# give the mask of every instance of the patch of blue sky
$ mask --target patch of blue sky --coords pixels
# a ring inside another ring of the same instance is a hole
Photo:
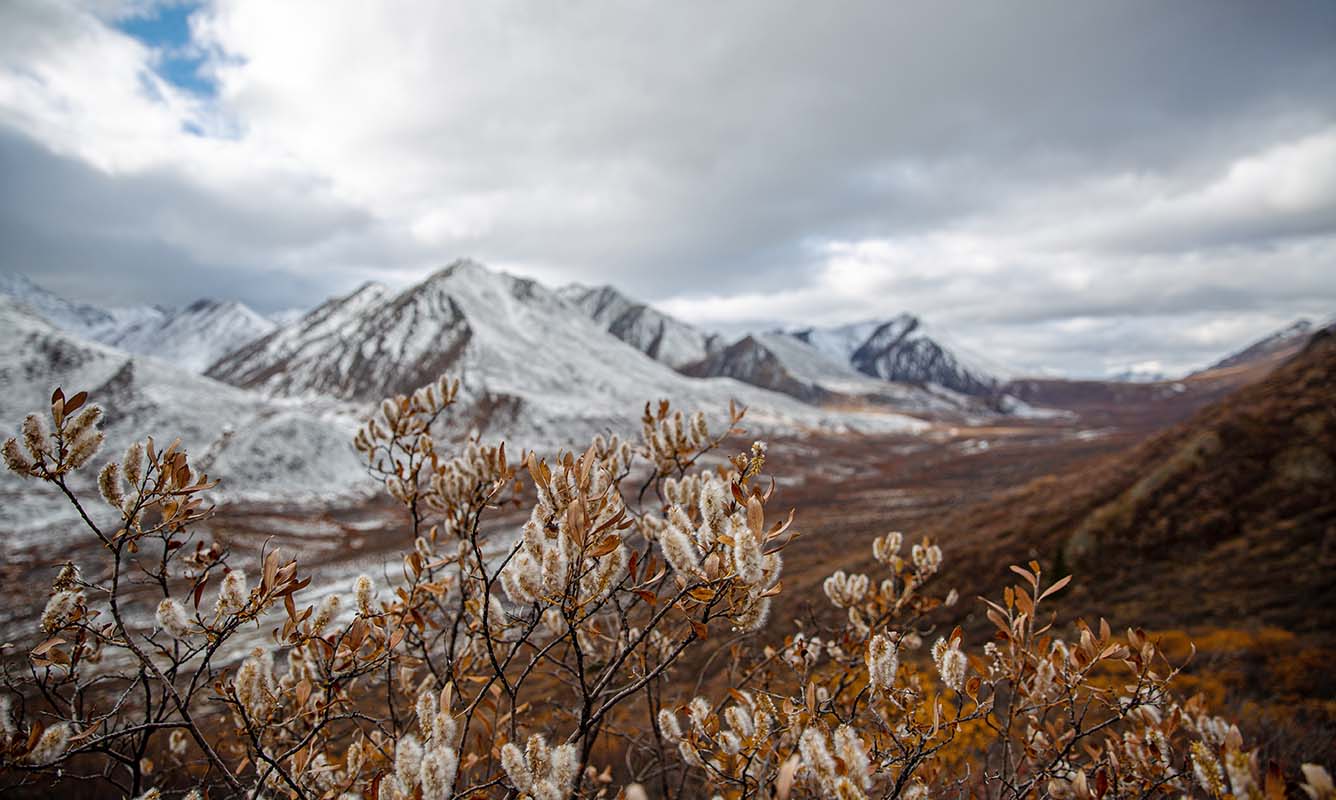
[[[141,42],[155,52],[154,70],[161,79],[181,89],[202,97],[210,97],[216,92],[217,86],[201,69],[205,59],[205,52],[192,41],[189,18],[199,8],[200,2],[167,2],[153,5],[116,21],[116,28]]]

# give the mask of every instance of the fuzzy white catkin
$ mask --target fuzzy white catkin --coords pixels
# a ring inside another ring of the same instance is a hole
[[[34,466],[20,450],[17,440],[11,437],[4,442],[3,449],[3,459],[8,469],[23,477],[31,477]]]
[[[421,785],[423,800],[448,800],[458,767],[457,753],[451,747],[435,747],[422,758],[419,777]]]
[[[415,710],[420,730],[424,740],[430,738],[434,729],[435,719],[437,715],[437,699],[434,690],[428,687],[424,687],[419,691],[415,706]]]
[[[674,742],[682,738],[683,732],[677,715],[668,709],[661,709],[658,714],[658,723],[664,737],[670,742]]]
[[[741,631],[756,631],[761,629],[768,620],[771,609],[771,597],[752,597],[747,606],[743,609],[741,614],[734,618],[734,630]]]
[[[735,530],[735,544],[733,548],[734,567],[740,580],[750,586],[758,585],[762,581],[763,575],[762,550],[757,535],[747,527]]]
[[[705,720],[711,716],[713,712],[711,705],[704,697],[696,696],[688,705],[688,714],[690,718],[692,729],[699,735],[706,736],[705,724]]]
[[[454,744],[457,736],[457,723],[448,710],[442,710],[434,718],[432,729],[432,737],[435,744],[439,746]]]
[[[143,445],[136,440],[128,446],[121,463],[122,470],[126,480],[132,488],[137,489],[142,478],[143,458]]]
[[[566,797],[569,793],[579,768],[579,753],[574,744],[563,744],[553,749],[551,757],[551,767],[550,780],[558,787],[560,799]]]
[[[40,624],[43,631],[49,634],[61,629],[69,620],[83,600],[83,594],[77,590],[69,589],[56,592],[49,600],[40,619]]]
[[[216,610],[219,616],[238,612],[245,607],[248,595],[246,577],[242,570],[235,569],[228,572],[224,577],[220,587],[216,605]]]
[[[906,786],[901,796],[904,800],[928,800],[929,793],[926,785],[917,779]]]
[[[679,573],[694,574],[699,570],[699,555],[688,534],[675,524],[669,524],[660,536],[660,542],[665,558],[673,569]]]
[[[331,621],[335,618],[341,605],[341,597],[336,594],[330,594],[322,601],[313,619],[311,627],[312,633],[318,636],[322,634]]]
[[[893,687],[898,667],[898,654],[895,646],[886,635],[879,633],[872,637],[869,643],[866,659],[869,675],[869,682],[876,691],[880,693],[888,692]]]
[[[724,713],[725,720],[733,730],[743,737],[751,737],[755,732],[755,728],[752,714],[746,709],[740,706],[734,705],[726,709]]]
[[[502,766],[513,786],[521,791],[528,791],[533,781],[524,754],[516,744],[507,742],[502,748],[501,753]]]
[[[363,573],[356,579],[354,587],[354,598],[358,614],[363,617],[373,616],[372,604],[374,596],[374,586],[370,577]]]
[[[65,755],[71,733],[69,724],[62,722],[49,727],[43,732],[34,748],[28,755],[29,762],[35,764],[46,764],[56,761]]]
[[[406,734],[398,740],[395,750],[395,761],[394,766],[395,774],[404,786],[410,790],[418,785],[423,754],[423,748],[414,735]]]
[[[33,460],[40,463],[43,459],[49,447],[49,441],[45,426],[40,417],[34,414],[29,414],[25,418],[21,426],[24,446]]]
[[[802,732],[799,741],[799,749],[802,762],[824,785],[833,779],[836,769],[835,761],[828,748],[825,736],[817,728],[809,727]]]
[[[1218,760],[1208,746],[1199,741],[1193,741],[1190,747],[1192,765],[1195,779],[1212,797],[1219,797],[1224,793],[1225,783],[1225,773]]]
[[[845,764],[846,774],[864,790],[871,789],[871,764],[863,741],[849,725],[845,724],[834,730],[833,741],[836,754]]]
[[[121,489],[120,472],[116,462],[108,462],[98,474],[98,488],[105,502],[114,509],[120,510],[124,504],[124,495]]]
[[[149,789],[137,797],[136,800],[161,800],[162,796],[161,790],[155,787]]]
[[[175,639],[184,639],[190,636],[191,632],[190,621],[183,606],[175,598],[165,598],[159,603],[156,613],[156,621],[159,627]]]
[[[942,681],[945,685],[954,690],[959,691],[963,685],[967,667],[967,659],[963,652],[955,647],[949,647],[943,652],[938,665]]]

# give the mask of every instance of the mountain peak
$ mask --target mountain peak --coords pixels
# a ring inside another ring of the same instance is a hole
[[[644,303],[634,300],[610,285],[591,287],[570,283],[556,293],[614,336],[653,358],[677,369],[682,369],[704,359],[718,349],[718,337],[703,332]]]

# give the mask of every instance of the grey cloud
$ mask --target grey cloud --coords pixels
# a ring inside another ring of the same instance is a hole
[[[0,192],[0,239],[3,255],[0,268],[25,273],[69,297],[107,304],[155,303],[175,306],[205,296],[237,298],[265,311],[311,305],[330,292],[348,288],[365,278],[364,258],[388,259],[396,250],[364,213],[265,192],[258,186],[231,196],[192,184],[187,178],[162,170],[120,176],[105,173],[74,158],[58,156],[25,137],[0,127],[0,172],[6,177]],[[326,247],[330,241],[343,243],[314,269],[292,269],[312,257],[302,251]],[[348,239],[379,239],[376,243],[350,244]]]
[[[388,75],[420,93],[421,110],[409,120],[394,119],[357,142],[360,169],[378,169],[413,202],[392,210],[336,197],[341,162],[327,164],[328,182],[297,174],[263,175],[252,182],[218,187],[171,170],[110,176],[46,151],[14,132],[0,137],[0,223],[8,268],[47,270],[75,288],[151,297],[171,275],[187,274],[195,285],[173,294],[227,293],[264,307],[312,303],[363,278],[403,279],[463,254],[511,266],[549,281],[612,282],[651,302],[790,290],[809,292],[780,319],[754,311],[755,318],[797,324],[911,310],[1012,352],[1021,361],[1089,370],[1092,360],[1134,358],[1158,341],[1182,359],[1200,354],[1192,342],[1163,335],[1168,318],[1247,314],[1256,326],[1335,303],[1336,196],[1294,208],[1247,202],[1164,212],[1153,202],[1162,194],[1187,197],[1220,180],[1237,161],[1336,126],[1336,6],[1326,2],[1077,4],[1047,0],[1027,3],[635,4],[540,8],[502,3],[424,15],[420,25],[434,59]],[[913,247],[916,240],[955,236],[1012,247],[996,273],[975,275],[928,248],[917,268],[887,267],[876,296],[857,307],[822,291],[823,243],[881,239]],[[413,213],[476,199],[498,202],[486,225],[445,236],[431,249],[415,242]],[[240,127],[289,100],[245,86],[221,102]],[[1096,187],[1131,175],[1158,187],[1148,196],[1107,200]],[[1077,318],[1105,321],[1053,345],[1054,325]],[[332,76],[333,90],[371,108],[376,97]],[[1089,287],[1076,289],[1061,273],[1080,266],[1099,273]],[[21,52],[0,33],[0,49]]]

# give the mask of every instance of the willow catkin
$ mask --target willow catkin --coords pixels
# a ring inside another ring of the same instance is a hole
[[[55,592],[48,601],[40,618],[40,626],[44,633],[51,634],[63,628],[70,620],[77,610],[83,603],[83,593],[72,588]]]
[[[433,748],[422,758],[419,774],[423,800],[448,800],[458,767],[458,758],[454,749],[442,746]]]
[[[35,414],[28,414],[21,425],[21,432],[24,446],[32,460],[40,464],[45,458],[50,448],[48,436],[45,426],[40,417]]]
[[[49,764],[62,758],[67,753],[71,731],[70,724],[61,721],[45,729],[33,749],[28,755],[27,760],[33,764]]]
[[[184,639],[190,636],[192,632],[190,621],[183,606],[175,598],[164,598],[159,604],[155,615],[158,626],[175,639]]]
[[[247,585],[245,573],[237,568],[228,572],[224,577],[220,587],[215,609],[220,616],[238,612],[245,608],[248,598]]]
[[[121,462],[121,466],[126,480],[133,489],[137,489],[141,483],[143,464],[143,445],[136,440],[128,446]]]
[[[954,690],[959,691],[963,685],[967,669],[967,661],[966,657],[956,644],[952,643],[940,651],[940,654],[934,653],[942,682],[948,687]]]
[[[373,616],[372,604],[374,596],[374,586],[370,577],[365,574],[360,574],[356,580],[354,586],[354,599],[358,614],[363,617]]]
[[[878,632],[869,642],[866,658],[870,686],[877,692],[884,694],[893,688],[898,667],[898,656],[896,647],[887,635]]]
[[[660,730],[665,739],[670,742],[674,742],[682,738],[683,732],[677,715],[669,709],[662,709],[658,712],[657,719]]]
[[[671,567],[677,572],[690,575],[694,575],[699,568],[699,555],[689,535],[678,525],[671,522],[660,534],[660,544],[665,558]]]
[[[846,776],[860,788],[866,790],[871,789],[871,765],[865,744],[850,725],[844,723],[834,731],[833,740],[835,755],[844,763]]]
[[[395,748],[394,772],[405,788],[410,790],[420,782],[420,769],[424,753],[421,745],[418,740],[413,734],[409,733],[399,738]]]
[[[119,511],[124,504],[124,495],[121,488],[120,471],[117,462],[108,462],[100,471],[98,477],[98,487],[101,495],[107,504]]]
[[[12,437],[5,441],[2,450],[4,463],[9,470],[23,477],[32,477],[34,466],[22,452],[16,439]]]

